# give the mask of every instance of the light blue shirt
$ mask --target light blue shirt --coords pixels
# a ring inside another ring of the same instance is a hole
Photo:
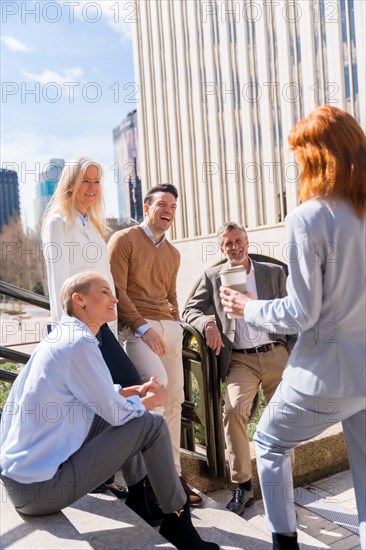
[[[79,218],[82,223],[83,227],[84,225],[84,228],[89,220],[89,217],[87,213],[86,212],[85,216],[83,215],[78,211],[76,211],[76,214],[78,218]]]
[[[145,409],[138,396],[125,398],[115,391],[110,373],[98,347],[98,341],[85,325],[76,318],[63,316],[59,325],[39,344],[26,365],[14,383],[1,418],[0,455],[1,474],[21,483],[41,482],[52,478],[60,465],[81,447],[89,431],[96,413],[113,426],[123,425],[132,419],[141,416]]]

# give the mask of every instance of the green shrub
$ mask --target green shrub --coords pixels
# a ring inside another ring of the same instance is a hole
[[[266,405],[264,395],[261,387],[260,386],[259,393],[259,405],[256,413],[251,422],[249,423],[248,428],[248,435],[249,441],[252,441],[256,427],[260,419]]]
[[[3,408],[8,396],[9,395],[12,384],[10,382],[6,382],[1,380],[0,383],[0,409],[2,409]],[[0,364],[0,368],[7,371],[14,372],[18,372],[18,369],[16,364],[10,363],[3,363],[5,364]]]
[[[253,436],[260,418],[264,410],[265,406],[265,401],[263,393],[261,387],[259,390],[259,405],[256,413],[253,419],[248,426],[248,435],[249,441],[253,441]],[[195,423],[194,427],[195,431],[195,438],[198,443],[204,445],[205,443],[205,429],[203,425]],[[191,377],[192,383],[192,397],[196,407],[196,410],[200,402],[199,387],[195,377],[193,376]],[[190,344],[190,348],[195,350],[199,352],[199,347],[197,341],[192,337]],[[225,383],[221,382],[220,385],[220,392],[223,397],[225,393]],[[224,405],[223,403],[222,408],[223,410]]]

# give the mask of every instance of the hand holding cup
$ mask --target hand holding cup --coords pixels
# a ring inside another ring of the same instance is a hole
[[[247,290],[246,281],[246,272],[243,266],[236,266],[221,271],[220,275],[221,279],[222,287],[226,287],[226,289],[229,289],[236,293],[246,294]],[[229,319],[238,318],[242,317],[244,313],[234,313],[234,311],[229,312],[224,308],[225,312],[226,312]],[[222,304],[227,306],[230,304],[224,304],[223,299],[220,291],[220,295],[222,302]],[[234,296],[234,294],[230,294],[230,296]]]

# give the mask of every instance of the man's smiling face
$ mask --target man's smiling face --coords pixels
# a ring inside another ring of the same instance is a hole
[[[170,192],[158,192],[153,195],[153,200],[151,204],[144,204],[144,208],[145,220],[151,230],[155,236],[162,236],[170,227],[175,217],[177,205],[175,197]]]
[[[243,233],[240,229],[235,229],[228,232],[222,234],[221,239],[221,250],[228,260],[230,265],[232,266],[244,264],[248,257],[248,249],[249,245],[247,235]]]

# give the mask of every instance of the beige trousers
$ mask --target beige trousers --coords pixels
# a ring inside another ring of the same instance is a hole
[[[287,362],[289,354],[284,346],[280,345],[267,352],[259,354],[244,354],[233,351],[227,376],[225,398],[224,425],[225,439],[229,460],[231,480],[236,483],[242,483],[252,478],[250,450],[247,432],[247,426],[254,398],[261,383],[266,402],[268,403],[275,391],[281,379],[283,370]]]
[[[171,438],[174,462],[178,475],[181,476],[180,455],[181,409],[181,405],[184,400],[184,388],[182,354],[182,338],[183,330],[180,324],[175,321],[160,321],[145,319],[163,339],[166,347],[166,354],[160,358],[140,337],[136,337],[130,329],[123,329],[119,334],[120,343],[125,347],[126,352],[133,363],[139,374],[142,382],[149,380],[151,376],[155,376],[160,384],[166,385],[168,392],[168,400],[164,408],[157,412],[161,412],[165,418]]]

